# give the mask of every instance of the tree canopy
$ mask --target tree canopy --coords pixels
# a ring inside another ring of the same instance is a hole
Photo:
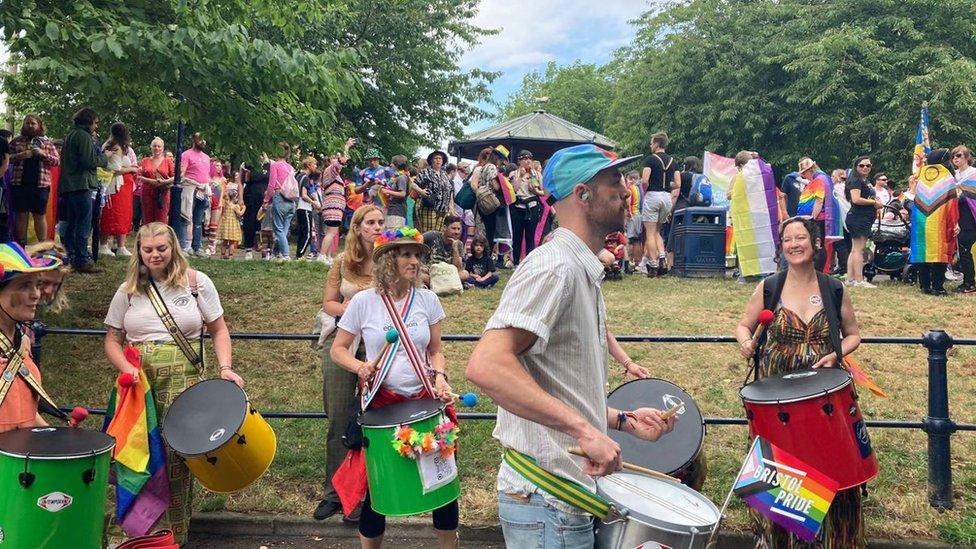
[[[606,75],[598,87],[609,91],[590,101],[593,110],[605,110],[605,119],[553,102],[547,110],[600,132],[600,123],[625,152],[645,152],[652,132],[668,131],[676,152],[699,155],[705,149],[728,154],[744,149],[756,150],[780,169],[794,170],[799,157],[811,156],[823,167],[847,166],[856,155],[873,154],[876,167],[902,178],[907,176],[921,102],[929,101],[934,144],[945,146],[976,142],[976,92],[972,86],[976,76],[976,0],[874,0],[854,2],[833,0],[682,0],[659,5],[636,19],[637,37],[604,67],[592,67],[593,73]],[[530,75],[501,111],[505,115],[516,113],[535,94],[561,97],[562,84],[580,86],[579,65],[547,68],[545,75]]]
[[[349,134],[392,155],[449,133],[480,112],[472,105],[486,94],[491,75],[462,73],[456,64],[461,53],[480,33],[463,21],[473,15],[475,0],[394,1],[360,0],[128,0],[124,2],[81,0],[74,2],[5,0],[0,25],[18,71],[4,80],[9,102],[20,112],[41,112],[55,136],[66,130],[72,112],[84,104],[95,108],[106,122],[120,120],[129,124],[138,145],[148,144],[149,137],[158,133],[171,142],[177,119],[185,120],[190,131],[201,131],[218,152],[239,153],[252,158],[281,139],[319,150],[337,150]]]
[[[562,68],[550,61],[544,73],[530,72],[524,76],[521,88],[510,96],[500,110],[497,116],[498,120],[506,120],[530,113],[541,108],[551,113],[599,133],[605,134],[609,105],[609,100],[612,96],[612,85],[604,69],[595,65],[576,62]]]

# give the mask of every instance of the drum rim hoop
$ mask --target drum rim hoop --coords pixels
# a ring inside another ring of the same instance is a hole
[[[89,458],[93,456],[97,457],[110,452],[115,448],[116,444],[114,438],[110,445],[106,448],[88,452],[69,455],[57,456],[46,456],[30,455],[29,458],[32,461],[45,461],[68,460],[75,460]],[[28,455],[0,449],[0,455],[20,459],[27,459]]]
[[[740,388],[740,396],[744,403],[771,405],[780,404],[786,404],[811,400],[827,395],[838,392],[851,385],[853,380],[849,377],[845,382],[832,389],[822,391],[805,396],[785,399],[767,400],[761,400],[751,399],[743,396]]]
[[[651,517],[641,512],[637,511],[609,496],[601,487],[601,481],[607,477],[596,478],[597,492],[619,510],[627,509],[627,520],[633,519],[647,526],[660,529],[679,534],[688,535],[691,528],[698,528],[699,533],[710,533],[717,523],[720,512],[719,508],[703,494],[692,489],[680,483],[674,482],[658,481],[664,484],[672,484],[682,490],[686,490],[708,504],[713,511],[716,518],[715,522],[701,526],[673,523]],[[621,472],[615,474],[623,474],[643,478],[650,478],[638,474]],[[686,528],[681,530],[675,528]]]
[[[166,435],[165,425],[176,402],[189,390],[206,383],[215,381],[219,382],[230,383],[239,390],[244,395],[245,405],[240,423],[233,430],[234,433],[239,435],[242,428],[246,422],[249,415],[249,411],[253,409],[256,414],[260,415],[256,408],[253,407],[247,394],[244,390],[236,384],[230,381],[217,378],[202,380],[181,392],[173,401],[168,408],[163,419],[159,424],[160,433],[166,446],[182,457],[194,457],[205,456],[217,452],[234,439],[230,437],[223,443],[210,450],[193,453],[179,451],[172,445]]]
[[[361,423],[362,415],[367,412],[361,412],[357,417],[356,422],[364,429],[386,429],[403,425],[408,425],[426,420],[438,414],[442,414],[446,413],[446,404],[435,399],[426,399],[429,400],[436,401],[440,403],[437,409],[433,411],[429,414],[422,417],[418,417],[408,422],[401,422],[385,425],[369,425]]]

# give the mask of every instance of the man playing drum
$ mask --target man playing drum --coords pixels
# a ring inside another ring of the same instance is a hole
[[[618,168],[638,158],[617,159],[616,154],[588,144],[558,150],[546,165],[542,182],[561,224],[548,243],[530,253],[513,274],[491,319],[467,366],[466,376],[498,404],[498,418],[494,435],[507,450],[497,480],[500,519],[507,547],[588,547],[593,545],[593,514],[585,510],[597,487],[592,476],[608,475],[621,468],[620,446],[607,435],[608,429],[620,429],[647,440],[655,440],[673,428],[675,419],[664,419],[658,410],[644,407],[627,413],[608,407],[605,391],[608,367],[605,307],[601,289],[603,267],[596,256],[609,232],[622,231],[629,195]],[[566,449],[578,445],[588,458],[573,458]]]

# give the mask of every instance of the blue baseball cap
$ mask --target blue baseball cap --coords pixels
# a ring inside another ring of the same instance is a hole
[[[543,174],[543,187],[551,196],[551,201],[558,201],[568,196],[576,185],[585,183],[594,177],[599,171],[631,163],[642,155],[619,158],[614,152],[603,149],[592,144],[582,144],[558,150],[547,162]]]

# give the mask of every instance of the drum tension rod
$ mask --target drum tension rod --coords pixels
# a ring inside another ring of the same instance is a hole
[[[832,403],[828,402],[829,403],[825,403],[822,407],[823,412],[828,415],[832,415],[833,411],[834,411],[834,407]]]
[[[85,484],[90,484],[94,481],[96,474],[95,468],[96,462],[96,455],[94,451],[92,451],[91,456],[92,458],[91,467],[82,473],[82,479]]]
[[[215,465],[217,462],[217,457],[213,456],[208,456],[206,459],[206,461],[212,465]]]
[[[33,473],[30,473],[28,469],[29,465],[30,456],[29,451],[25,456],[25,463],[24,470],[19,476],[19,481],[23,488],[28,489],[33,483],[36,477]]]
[[[778,416],[779,420],[783,423],[788,423],[790,416],[789,412],[783,411],[779,411]]]
[[[246,444],[246,439],[244,435],[238,435],[237,443],[240,444]]]

